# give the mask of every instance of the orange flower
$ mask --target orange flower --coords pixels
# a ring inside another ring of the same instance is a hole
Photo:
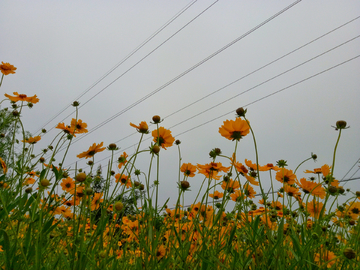
[[[34,136],[36,137],[31,137],[27,139],[21,141],[23,142],[31,144],[34,144],[38,142],[39,140],[40,142],[41,137],[39,136]]]
[[[228,120],[224,121],[224,124],[219,128],[219,132],[221,135],[229,140],[239,140],[244,136],[246,136],[249,132],[250,128],[248,122],[245,120],[240,119],[242,118],[236,118],[236,120]]]
[[[122,152],[124,153],[118,158],[118,162],[119,162],[118,168],[121,169],[121,167],[127,163],[127,158],[128,156],[126,152]]]
[[[214,198],[216,200],[223,197],[223,193],[216,191],[212,194],[209,194],[209,197]]]
[[[171,131],[166,129],[162,127],[161,126],[158,130],[154,130],[152,133],[153,138],[154,137],[153,141],[156,143],[159,143],[160,146],[166,150],[166,147],[168,147],[172,146],[175,139],[171,134]],[[159,140],[158,138],[159,135]]]
[[[326,250],[322,248],[321,255],[318,253],[315,254],[315,262],[319,263],[317,264],[324,263],[327,265],[327,268],[331,268],[334,263],[335,265],[336,261],[336,257],[334,253],[330,251]],[[322,244],[321,247],[323,247]]]
[[[104,151],[107,148],[105,147],[101,147],[103,146],[103,142],[99,143],[101,144],[96,145],[96,143],[95,143],[86,151],[76,156],[79,158],[81,158],[85,157],[86,159],[89,158],[93,157],[96,153]]]
[[[240,200],[242,196],[242,194],[240,190],[236,190],[235,192],[230,195],[231,199],[236,202]]]
[[[66,133],[68,134],[72,134],[75,138],[76,137],[75,134],[72,133],[74,133],[72,127],[68,125],[67,127],[64,123],[59,123],[56,127],[57,129],[61,129],[62,130]]]
[[[0,163],[4,173],[5,175],[7,172],[7,168],[6,164],[2,158],[0,158]]]
[[[224,180],[221,186],[223,190],[227,190],[229,193],[233,193],[238,189],[240,188],[240,183],[239,185],[238,181],[234,181],[231,179],[229,179],[226,183]]]
[[[38,102],[39,100],[36,95],[35,95],[31,97],[27,97],[27,95],[23,94],[18,94],[17,92],[13,92],[13,94],[16,96],[11,96],[7,94],[3,94],[6,95],[4,96],[10,99],[11,101],[15,102],[20,101],[24,101],[29,102],[34,104]]]
[[[293,187],[286,184],[285,183],[284,190],[289,196],[293,196],[300,195],[302,194],[300,193],[298,188]]]
[[[360,214],[360,202],[355,202],[351,203],[347,211],[350,215],[352,219],[357,220]]]
[[[2,64],[0,66],[0,70],[2,74],[7,75],[11,74],[15,74],[15,70],[18,69],[12,65],[11,64],[2,62]]]
[[[244,194],[249,198],[255,198],[256,193],[252,187],[253,186],[248,185],[250,184],[245,184],[244,189]]]
[[[209,178],[211,177],[213,179],[218,180],[220,179],[220,175],[216,175],[221,171],[226,173],[227,172],[230,170],[230,167],[224,167],[219,161],[218,163],[212,162],[213,163],[203,165],[197,164],[198,170],[199,168],[199,173],[203,174],[207,177]]]
[[[311,193],[312,195],[320,197],[323,200],[326,194],[325,190],[321,185],[311,181],[307,181],[305,178],[301,178],[299,183],[296,179],[296,181],[297,185],[301,188],[303,189],[304,193],[309,194],[307,193]]]
[[[115,175],[115,180],[116,178],[115,182],[119,183],[120,181],[121,185],[126,185],[127,188],[132,187],[132,185],[131,181],[129,177],[123,174],[119,174],[119,173]]]
[[[285,168],[281,168],[276,174],[276,180],[280,181],[278,182],[284,183],[284,182],[289,185],[291,185],[295,183],[296,176],[293,172],[292,170],[288,170]]]
[[[72,178],[68,177],[65,179],[63,179],[61,185],[63,190],[66,190],[68,192],[74,189],[75,187],[75,182]]]
[[[266,171],[273,170],[278,171],[280,168],[277,166],[275,166],[271,163],[269,163],[263,166],[260,166],[259,171]]]
[[[101,200],[101,198],[103,194],[104,193],[95,193],[92,200],[91,205],[91,211],[93,211],[99,208],[101,202],[102,204],[103,200],[102,198]]]
[[[184,175],[190,177],[194,177],[195,175],[196,170],[197,170],[196,166],[195,166],[190,163],[183,163],[180,169],[180,171],[184,173]]]
[[[73,133],[77,134],[86,133],[89,131],[86,129],[87,125],[86,123],[82,122],[82,120],[80,119],[77,120],[73,118],[71,122],[71,124],[70,128],[73,132]]]
[[[314,200],[307,203],[307,210],[310,214],[311,217],[314,217],[319,218],[319,216],[321,212],[323,207],[323,203],[322,202],[318,202],[315,200]],[[326,210],[325,208],[324,211]]]
[[[142,121],[138,126],[134,125],[136,124],[130,123],[130,127],[131,126],[137,129],[138,132],[141,133],[148,134],[148,126],[146,122],[144,121]]]

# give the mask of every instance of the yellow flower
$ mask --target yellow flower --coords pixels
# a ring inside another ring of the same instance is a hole
[[[103,142],[99,143],[101,144],[96,145],[96,143],[95,143],[86,151],[76,156],[79,158],[81,158],[85,157],[86,159],[89,158],[93,157],[96,153],[104,151],[107,148],[105,147],[101,147],[103,146]]]
[[[3,75],[15,74],[15,70],[18,69],[12,65],[11,64],[2,62],[1,66],[0,64],[0,69],[1,73],[5,74]]]
[[[224,123],[219,129],[219,133],[224,137],[230,140],[239,140],[244,136],[245,136],[249,133],[250,129],[249,125],[247,121],[240,118],[236,118],[236,120],[228,120],[224,121]]]
[[[87,133],[89,131],[85,128],[87,128],[87,124],[81,121],[83,120],[79,119],[77,120],[73,118],[71,122],[71,130],[73,130],[75,134]]]
[[[122,152],[124,153],[118,158],[118,162],[119,162],[118,168],[121,169],[121,167],[127,163],[127,158],[128,156],[126,152]]]
[[[180,169],[184,174],[186,176],[190,177],[194,177],[195,175],[196,170],[197,170],[196,166],[195,166],[190,163],[183,163]]]

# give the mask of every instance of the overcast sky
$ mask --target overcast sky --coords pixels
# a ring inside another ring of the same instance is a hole
[[[347,0],[301,1],[271,20],[267,20],[295,1],[137,1],[36,1],[12,1],[2,0],[0,5],[1,44],[0,61],[8,62],[17,67],[16,75],[5,76],[1,93],[17,92],[40,97],[40,102],[31,109],[24,110],[23,118],[25,129],[36,135],[42,127],[49,131],[36,146],[37,153],[47,146],[59,131],[52,128],[60,122],[68,124],[75,115],[72,107],[66,108],[76,99],[84,106],[80,109],[79,118],[86,122],[90,130],[113,117],[112,121],[74,143],[64,164],[74,167],[74,163],[88,171],[85,160],[80,160],[75,156],[88,149],[91,144],[104,142],[104,146],[116,142],[121,149],[116,156],[125,151],[130,155],[135,149],[134,144],[140,139],[138,134],[127,137],[136,131],[128,123],[150,122],[153,114],[165,118],[161,125],[171,130],[176,139],[181,140],[182,163],[205,164],[211,161],[208,154],[212,148],[220,147],[225,155],[231,156],[235,144],[222,137],[218,131],[224,120],[235,118],[234,110],[242,106],[248,109],[248,117],[254,130],[258,145],[261,165],[283,159],[288,161],[289,168],[294,170],[299,163],[315,152],[318,156],[318,162],[310,161],[301,167],[297,174],[298,178],[309,177],[302,171],[331,164],[334,147],[338,133],[331,127],[338,120],[345,120],[351,128],[343,131],[337,154],[335,173],[337,179],[341,180],[360,157],[360,106],[360,58],[351,59],[360,55],[360,18],[360,2]],[[160,152],[160,202],[171,196],[169,207],[175,202],[178,160],[178,149],[174,146]],[[246,158],[255,161],[254,145],[250,136],[246,136],[239,144],[237,159],[241,162]],[[186,194],[185,204],[191,204],[204,177],[199,175],[190,180],[191,192]],[[139,169],[147,171],[150,155],[146,153],[139,158]],[[106,166],[110,152],[106,151],[95,155],[95,160]],[[346,183],[345,188],[360,190],[359,180]],[[358,163],[345,178],[360,176]],[[271,186],[267,175],[262,177],[265,190]],[[262,67],[295,50],[296,51],[263,68]],[[120,65],[102,80],[97,82],[117,65]],[[141,144],[147,148],[150,144],[149,138]],[[226,166],[230,166],[227,160],[219,159]],[[196,104],[177,111],[198,100]]]

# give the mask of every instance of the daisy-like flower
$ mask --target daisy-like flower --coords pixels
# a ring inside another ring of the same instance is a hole
[[[115,175],[115,180],[116,178],[115,182],[120,183],[122,184],[120,185],[126,185],[127,188],[132,187],[132,185],[131,181],[129,177],[123,174],[122,174],[119,173]]]
[[[240,190],[236,190],[235,192],[230,195],[231,199],[236,202],[240,200],[242,196],[242,194]]]
[[[311,217],[314,217],[319,218],[319,216],[321,212],[323,207],[323,203],[322,202],[318,202],[315,200],[313,200],[307,203],[307,210],[310,214]],[[323,210],[326,211],[326,209]]]
[[[91,211],[93,211],[99,208],[101,202],[102,204],[103,200],[103,199],[100,198],[103,196],[103,193],[95,193],[92,200],[91,205]]]
[[[222,198],[223,197],[223,193],[221,192],[216,191],[212,194],[209,194],[209,198],[210,197],[216,200]]]
[[[212,162],[204,165],[198,164],[197,165],[199,172],[199,173],[203,174],[207,177],[209,178],[210,177],[213,179],[218,180],[221,178],[219,177],[221,176],[217,175],[220,171],[221,172],[227,173],[230,169],[230,167],[226,167],[222,166],[222,163],[218,162],[219,163]]]
[[[249,125],[247,121],[240,118],[236,118],[236,120],[228,120],[224,121],[223,125],[219,128],[219,132],[221,135],[229,140],[239,140],[243,137],[247,135],[249,133],[250,129]]]
[[[245,184],[244,187],[244,194],[249,198],[255,198],[256,193],[252,187],[253,186],[248,185],[250,184]]]
[[[160,146],[166,150],[166,147],[168,147],[172,146],[175,140],[175,138],[171,135],[171,131],[166,129],[162,127],[161,127],[157,130],[152,131],[152,136],[154,137],[153,141],[156,143],[159,143]],[[159,135],[159,140],[158,138]]]
[[[321,245],[322,248],[321,255],[318,253],[315,254],[315,262],[319,263],[317,264],[326,263],[327,268],[331,268],[336,262],[336,257],[334,253],[330,251],[323,249],[323,246]]]
[[[85,158],[83,157],[87,158],[85,159],[93,157],[96,153],[104,151],[107,148],[105,147],[101,147],[103,146],[103,142],[102,142],[99,144],[94,143],[88,150],[76,156],[79,158]]]
[[[3,170],[4,174],[8,173],[7,172],[7,168],[6,164],[2,158],[0,158],[0,164]]]
[[[128,156],[126,152],[122,152],[124,153],[118,158],[118,162],[119,162],[118,168],[121,169],[121,167],[127,163],[127,158]]]
[[[349,210],[347,210],[350,215],[352,219],[357,220],[360,214],[360,202],[355,202],[351,203],[348,209]]]
[[[312,195],[320,197],[322,199],[324,199],[326,192],[324,188],[321,185],[311,181],[307,181],[305,178],[301,178],[300,181],[300,182],[296,180],[296,184],[301,188],[305,194],[307,194],[311,193]]]
[[[41,137],[39,136],[34,136],[36,137],[31,137],[27,139],[21,141],[23,142],[31,144],[34,144],[38,142],[39,140],[40,142]]]
[[[74,133],[72,128],[70,127],[72,126],[66,125],[63,123],[59,123],[55,128],[63,130],[66,134],[71,134],[75,137],[76,137],[75,134],[72,133]]]
[[[148,129],[148,125],[147,124],[145,121],[142,121],[138,126],[132,123],[130,123],[130,127],[131,126],[137,129],[138,132],[141,133],[147,134],[149,133]]]
[[[241,163],[234,161],[236,162],[232,162],[232,163],[235,167],[238,172],[243,176],[253,185],[259,186],[259,182],[255,180],[255,178],[249,175],[248,174],[249,170]]]
[[[288,195],[292,197],[293,196],[301,195],[301,193],[300,193],[298,188],[293,187],[286,184],[285,183],[284,190]]]
[[[287,183],[285,184],[291,185],[295,183],[296,176],[293,172],[292,170],[289,170],[285,168],[281,168],[276,174],[276,180],[277,180],[282,183]]]
[[[72,132],[76,134],[86,133],[89,131],[85,128],[87,128],[87,124],[85,123],[80,119],[77,120],[73,118],[71,122],[71,124],[70,129],[74,131]]]
[[[240,188],[240,183],[239,185],[238,181],[234,181],[231,179],[229,179],[226,183],[224,180],[221,186],[223,190],[227,190],[229,193],[233,193],[238,189]]]
[[[180,169],[180,171],[184,173],[184,175],[190,177],[194,177],[195,175],[195,173],[197,169],[198,168],[190,163],[183,163]]]
[[[36,95],[35,95],[31,97],[26,96],[28,95],[22,94],[18,94],[18,92],[13,92],[14,96],[11,96],[7,94],[4,94],[7,98],[14,102],[21,101],[23,101],[35,104],[35,102],[36,104],[39,100]]]
[[[2,62],[2,64],[0,66],[0,70],[2,74],[7,75],[11,74],[15,74],[15,70],[18,69],[9,63],[6,63]]]
[[[72,178],[68,177],[64,179],[63,178],[61,185],[63,190],[67,191],[68,192],[69,192],[74,189],[75,189],[75,182]]]

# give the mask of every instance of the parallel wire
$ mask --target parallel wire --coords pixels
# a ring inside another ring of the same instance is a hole
[[[79,108],[81,108],[104,91],[122,77],[153,53],[172,38],[189,25],[203,14],[220,0],[217,0],[214,2],[200,13],[169,37],[159,45],[152,50],[143,57],[133,65],[125,71],[115,79],[99,91],[89,99],[80,106]],[[124,109],[126,110],[123,112],[119,112],[118,116],[113,116],[106,120],[103,123],[99,124],[99,127],[95,127],[91,130],[88,132],[90,133],[95,130],[102,126],[111,121],[123,113],[128,110]],[[140,103],[144,100],[148,98],[147,96],[146,98],[140,99],[141,101],[140,102],[136,102],[128,107],[129,109],[135,106]],[[69,116],[73,115],[73,112],[64,117],[60,122],[61,122],[68,118]],[[50,130],[54,129],[56,127],[52,127]],[[76,140],[72,143],[74,143],[78,140]],[[153,95],[152,93],[149,97]],[[168,85],[166,85],[163,88],[164,88]],[[108,119],[112,118],[111,120]],[[162,88],[159,91],[158,89],[159,92]]]
[[[272,20],[302,1],[298,0],[288,6],[272,16],[261,23],[244,34],[234,40],[215,52],[199,62],[185,71],[166,83],[137,101],[104,121],[96,126],[90,130],[85,134],[79,138],[73,141],[72,144],[73,144],[110,122],[142,102],[160,91],[173,83],[195,69],[223,51],[227,49],[239,41],[255,31]]]
[[[360,158],[359,158],[348,171],[343,177],[342,179],[344,179],[356,165],[357,164],[360,162]]]
[[[360,16],[357,17],[335,28],[316,38],[287,53],[264,65],[239,78],[232,82],[208,94],[189,104],[170,114],[164,117],[164,119],[166,119],[174,115],[195,104],[222,90],[236,83],[249,76],[282,59],[303,48],[326,36],[335,31],[360,18]],[[134,132],[122,138],[115,142],[116,143],[125,140],[125,139],[137,134],[137,132]],[[339,46],[332,48],[334,49],[344,44],[340,44]],[[307,60],[310,61],[316,58],[311,58],[313,59]],[[246,90],[250,92],[251,89]],[[325,52],[320,55],[327,53]],[[291,71],[289,70],[284,73]],[[348,42],[351,41],[350,39]],[[320,56],[319,54],[317,57]],[[293,69],[296,68],[295,66]]]
[[[356,56],[337,64],[330,67],[303,79],[285,87],[265,96],[242,106],[242,107],[246,107],[277,94],[290,88],[306,81],[315,77],[331,70],[344,64],[356,59],[360,57],[360,54]],[[228,112],[210,120],[198,125],[183,132],[179,133],[173,136],[177,137],[198,128],[203,126],[214,121],[224,117],[234,112],[232,110]],[[136,143],[132,145],[125,148],[120,151],[123,151],[129,149],[136,146],[138,144]],[[111,156],[108,156],[94,163],[96,164],[108,159]],[[185,122],[183,121],[173,126],[172,127],[172,128],[181,124]],[[144,141],[151,139],[151,137],[149,137],[143,140]],[[69,166],[75,163],[76,162],[69,164]],[[188,118],[187,121],[191,119],[192,118]]]
[[[193,0],[175,15],[167,22],[157,30],[144,41],[137,47],[124,58],[119,62],[112,68],[102,76],[94,83],[87,89],[77,97],[74,99],[76,100],[80,99],[83,96],[102,81],[104,79],[114,71],[127,60],[133,55],[137,52],[149,42],[176,19],[187,10],[194,4],[198,1],[197,0]],[[49,120],[40,128],[35,132],[34,133],[38,132],[57,117],[64,112],[67,108],[71,107],[71,104],[70,104],[64,108]],[[68,116],[62,120],[63,122]],[[51,128],[52,129],[55,127]]]

